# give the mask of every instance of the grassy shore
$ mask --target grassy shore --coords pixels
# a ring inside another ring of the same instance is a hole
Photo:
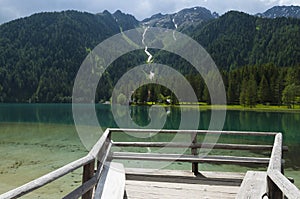
[[[187,104],[183,104],[177,105],[175,106],[180,106],[182,105],[186,107],[191,107],[198,108],[201,110],[208,110],[212,109],[217,110],[221,110],[225,109],[230,110],[249,111],[254,111],[273,112],[300,112],[300,106],[298,105],[296,105],[292,108],[288,108],[288,106],[284,106],[268,105],[259,104],[254,107],[248,107],[240,105],[208,105],[203,103],[199,103],[198,105]]]
[[[188,108],[198,108],[201,110],[212,110],[210,109],[217,110],[225,110],[223,109],[230,110],[249,111],[253,111],[272,112],[300,112],[300,105],[296,105],[292,108],[287,107],[289,106],[281,105],[282,106],[276,105],[269,105],[257,104],[257,105],[253,107],[249,107],[241,105],[209,105],[205,103],[200,103],[202,102],[195,104],[194,102],[193,104],[189,103],[182,103],[175,105],[160,104],[149,102],[145,105],[159,105],[167,107],[170,106],[178,107],[182,106]]]

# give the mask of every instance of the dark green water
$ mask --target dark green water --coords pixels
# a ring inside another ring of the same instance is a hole
[[[87,152],[81,143],[75,128],[72,113],[72,106],[69,104],[0,104],[0,183],[1,177],[7,179],[8,175],[18,179],[18,168],[22,169],[22,165],[29,165],[33,156],[40,161],[30,165],[42,164],[45,160],[50,167],[43,172],[50,171],[75,159],[82,156]],[[286,175],[294,177],[296,181],[296,184],[299,188],[300,174],[300,157],[298,153],[300,150],[300,134],[299,130],[300,120],[300,113],[266,112],[242,111],[227,111],[224,130],[259,131],[283,132],[284,144],[289,147],[289,151],[284,154]],[[97,116],[103,130],[108,127],[117,127],[109,105],[96,105]],[[150,121],[148,114],[149,107],[131,107],[131,112],[132,120],[138,124],[143,126],[147,125]],[[238,137],[224,137],[221,135],[219,142],[242,143],[267,143],[272,144],[272,139],[261,137],[252,138]],[[179,108],[168,108],[169,113],[164,128],[169,129],[177,129],[180,123],[181,113]],[[199,129],[207,129],[210,121],[211,111],[201,111],[200,116]],[[256,152],[257,154],[241,152],[241,155],[245,155],[250,156],[254,155],[263,156],[267,154]],[[241,171],[238,167],[224,166],[222,170],[236,170]],[[118,140],[130,140],[131,138],[125,135],[114,137]],[[150,139],[162,141],[168,140],[167,137],[158,136]],[[30,149],[31,156],[25,159],[24,150]],[[186,168],[184,164],[177,164],[174,168]],[[11,188],[12,184],[7,183],[1,186]],[[183,111],[198,111],[195,109],[189,109],[187,108]],[[24,182],[28,181],[26,177],[22,176]],[[12,165],[17,168],[12,172]],[[203,168],[211,167],[203,165]],[[3,188],[0,193],[7,189]],[[83,115],[83,117],[88,117],[88,115]],[[215,153],[221,153],[216,150]],[[44,154],[48,151],[48,155]],[[66,153],[69,158],[66,158]],[[37,175],[32,174],[33,177]]]

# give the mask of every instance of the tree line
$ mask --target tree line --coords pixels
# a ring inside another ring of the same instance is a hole
[[[222,71],[221,73],[226,91],[227,103],[233,105],[238,104],[249,107],[254,107],[258,104],[273,105],[287,105],[290,109],[296,104],[300,104],[300,66],[290,67],[282,67],[280,68],[272,64],[267,64],[259,66],[247,66],[229,71]],[[142,86],[134,92],[130,99],[137,103],[156,102],[166,103],[168,98],[170,103],[175,104],[180,101],[174,94],[171,89],[155,84],[149,84]],[[200,74],[189,74],[184,76],[189,82],[193,88],[199,102],[203,102],[210,103],[209,93],[204,80]],[[125,103],[126,96],[122,99]]]

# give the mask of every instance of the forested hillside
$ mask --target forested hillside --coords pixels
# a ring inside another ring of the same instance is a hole
[[[218,66],[223,69],[227,70],[247,65],[251,65],[272,63],[279,67],[286,66],[293,66],[300,63],[300,20],[291,18],[283,18],[269,19],[256,17],[243,13],[232,11],[209,23],[203,28],[196,28],[190,32],[194,39],[204,46],[211,55]]]
[[[132,24],[126,24],[126,19],[117,23],[114,16],[107,11],[97,15],[72,11],[64,11],[66,12],[46,13],[36,14],[30,17],[13,21],[0,26],[0,101],[11,102],[69,102],[71,98],[73,82],[80,65],[88,53],[89,49],[93,49],[98,43],[111,36],[120,32],[120,27],[125,30],[133,28],[138,24],[131,19]],[[121,19],[121,14],[117,12],[116,17]],[[123,18],[132,17],[124,15]]]
[[[70,102],[74,80],[76,74],[82,62],[90,50],[103,40],[122,31],[142,26],[141,22],[137,21],[133,16],[124,14],[120,10],[113,14],[106,11],[97,15],[73,11],[63,11],[65,12],[44,13],[36,14],[29,17],[13,21],[0,26],[0,102]],[[297,76],[300,66],[300,19],[286,18],[266,19],[238,12],[229,12],[220,17],[202,20],[201,24],[187,27],[188,21],[184,21],[185,27],[183,31],[204,46],[211,55],[222,72],[229,103],[239,103],[249,106],[253,106],[257,103],[264,103],[279,104],[283,103],[292,104],[297,102],[300,76]],[[131,67],[146,63],[147,56],[142,50],[120,58],[108,70],[99,86],[96,100],[97,102],[109,100],[112,89],[119,78]],[[199,75],[195,74],[187,62],[177,57],[163,51],[152,51],[154,56],[154,62],[161,63],[172,66],[183,74],[190,81],[196,92],[199,101],[209,102],[209,96],[202,79]],[[150,85],[136,91],[135,100],[140,102],[149,101],[162,101],[173,94],[167,89],[159,86]],[[148,90],[151,90],[151,97],[147,96]]]

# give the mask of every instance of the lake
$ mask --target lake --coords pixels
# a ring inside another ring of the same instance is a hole
[[[62,166],[76,159],[85,155],[88,151],[81,142],[76,130],[73,119],[71,104],[0,104],[0,193],[5,192]],[[295,179],[295,184],[300,188],[300,156],[297,154],[300,149],[300,134],[299,130],[300,118],[300,113],[268,112],[242,111],[227,111],[224,130],[261,131],[283,132],[284,144],[289,147],[289,151],[284,153],[285,165],[285,175]],[[55,198],[64,196],[67,192],[73,189],[81,183],[81,168],[59,180],[26,196],[25,198]],[[103,131],[108,127],[118,127],[111,112],[110,105],[96,105],[97,116]],[[145,126],[150,122],[148,111],[149,107],[143,106],[131,107],[131,112],[132,120],[140,125]],[[168,114],[164,128],[169,129],[176,129],[179,127],[181,112],[179,108],[173,107],[167,107]],[[238,166],[226,165],[217,165],[201,164],[199,166],[200,170],[214,170],[243,172],[249,169],[254,169],[263,170],[266,168],[250,168]],[[261,140],[253,139],[246,140],[242,137],[223,138],[221,134],[220,141],[224,140],[236,143],[253,143],[266,142],[272,144],[272,140],[265,139]],[[200,116],[199,129],[207,129],[210,121],[211,111],[208,110],[200,112]],[[169,169],[190,169],[191,164],[175,163],[166,167]],[[112,138],[119,140],[130,140],[131,138],[125,135]],[[90,131],[97,131],[97,127],[87,125],[83,127]],[[198,110],[194,108],[185,108],[184,111],[192,112]],[[250,155],[254,152],[249,153],[241,152],[241,155]],[[152,138],[155,139],[160,139],[165,142],[165,137]],[[257,154],[262,156],[266,154]],[[221,153],[217,151],[213,153]]]

